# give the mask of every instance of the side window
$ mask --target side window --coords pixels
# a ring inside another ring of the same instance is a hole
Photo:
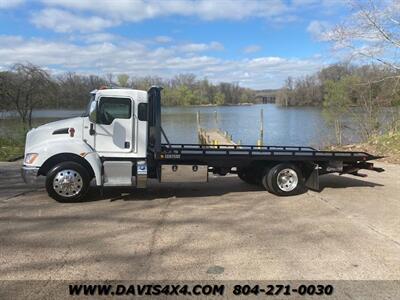
[[[132,114],[131,107],[132,107],[131,103],[131,99],[127,98],[102,97],[99,102],[98,117],[98,123],[101,124],[110,125],[114,119],[130,119]]]

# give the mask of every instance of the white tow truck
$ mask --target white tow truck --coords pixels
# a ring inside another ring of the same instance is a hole
[[[164,182],[207,182],[209,172],[221,175],[236,173],[244,181],[251,184],[259,184],[272,193],[283,196],[301,193],[307,188],[319,190],[319,175],[336,172],[342,174],[346,173],[361,176],[358,172],[361,168],[380,172],[384,170],[366,161],[380,158],[363,152],[320,151],[310,147],[296,146],[217,145],[183,144],[171,144],[161,126],[161,87],[152,87],[149,91],[109,88],[92,91],[86,112],[83,116],[49,123],[30,130],[27,134],[22,174],[26,183],[31,184],[40,183],[40,177],[44,178],[47,191],[50,196],[59,202],[71,202],[83,200],[91,184],[100,187],[123,187],[146,188],[147,180],[151,178]],[[162,135],[166,142],[162,144]]]

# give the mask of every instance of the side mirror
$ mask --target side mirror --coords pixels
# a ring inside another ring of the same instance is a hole
[[[89,119],[92,123],[96,123],[97,121],[97,101],[92,101],[90,106],[89,113]]]

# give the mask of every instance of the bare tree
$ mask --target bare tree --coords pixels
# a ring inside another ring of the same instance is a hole
[[[276,100],[278,105],[284,106],[286,107],[292,104],[293,96],[294,85],[294,81],[293,77],[289,76],[285,81],[284,85],[280,90],[277,95],[277,100]]]
[[[16,111],[24,127],[32,128],[32,114],[33,110],[48,100],[51,92],[54,92],[54,86],[48,73],[39,67],[32,64],[15,64],[10,71],[2,73],[0,87],[1,102],[6,105],[9,111]]]
[[[86,105],[88,98],[88,92],[101,87],[108,84],[104,78],[94,75],[79,75],[75,73],[68,72],[58,76],[55,78],[58,85],[57,106],[55,107],[74,108],[82,108]]]
[[[382,110],[382,105],[398,105],[397,99],[399,91],[400,75],[400,62],[398,58],[400,47],[400,0],[350,0],[349,5],[351,13],[346,20],[332,29],[324,33],[323,38],[334,43],[333,49],[341,53],[345,53],[351,59],[365,59],[369,62],[378,62],[382,64],[382,68],[371,68],[365,67],[363,74],[357,74],[363,80],[353,89],[358,90],[358,103],[363,113],[364,119],[358,121],[362,125],[361,132],[363,136],[368,137],[376,133],[383,124],[380,124],[378,116]],[[394,128],[397,128],[399,112],[399,107],[396,111],[392,109]],[[384,99],[391,99],[391,102]]]
[[[342,23],[338,25],[332,30],[324,34],[325,39],[334,42],[334,49],[339,50],[350,49],[351,56],[362,57],[378,61],[391,68],[400,71],[400,64],[398,60],[397,53],[400,48],[400,1],[396,0],[388,0],[384,1],[378,0],[361,1],[353,0],[350,3],[352,14]]]
[[[105,76],[106,80],[108,85],[112,87],[112,86],[116,85],[114,83],[114,74],[112,73],[107,73]]]

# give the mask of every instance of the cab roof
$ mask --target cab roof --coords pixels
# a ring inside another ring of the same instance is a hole
[[[90,92],[92,94],[97,94],[95,93],[100,92],[103,94],[122,94],[127,93],[129,94],[133,92],[140,93],[147,93],[147,91],[134,89],[128,88],[102,88],[100,89],[96,89]]]

